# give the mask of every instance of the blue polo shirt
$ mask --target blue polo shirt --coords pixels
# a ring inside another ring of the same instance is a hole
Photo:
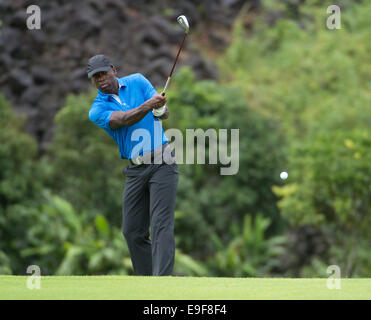
[[[96,99],[95,99],[89,112],[89,119],[94,123],[105,130],[116,142],[118,145],[121,159],[132,159],[152,151],[168,141],[164,133],[160,120],[153,116],[153,112],[148,112],[142,120],[130,126],[124,126],[117,129],[111,129],[109,123],[111,116],[114,111],[127,111],[138,107],[157,93],[152,84],[141,74],[137,73],[121,78],[117,78],[119,85],[118,95],[121,101],[121,103],[114,98],[113,95],[105,94],[99,90]]]

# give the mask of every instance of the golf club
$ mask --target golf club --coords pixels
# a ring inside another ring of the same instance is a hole
[[[184,15],[180,15],[177,19],[178,22],[182,27],[185,30],[184,35],[177,54],[171,70],[166,82],[165,86],[161,94],[165,97],[166,91],[168,86],[174,70],[175,66],[177,62],[184,43],[186,37],[189,31],[189,24],[187,19]],[[163,113],[165,109],[165,105],[164,107],[158,109],[154,109],[153,112],[155,116],[157,116]]]
[[[166,90],[168,86],[174,70],[176,64],[181,51],[186,37],[189,31],[189,24],[187,19],[184,15],[180,15],[177,19],[178,23],[182,26],[185,31],[183,38],[181,43],[176,57],[173,65],[171,71],[167,80],[164,88],[162,94],[164,96],[166,92]]]

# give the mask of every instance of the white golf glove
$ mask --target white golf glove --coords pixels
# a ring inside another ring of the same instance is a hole
[[[163,107],[155,109],[152,110],[153,115],[156,117],[160,117],[165,113],[166,109],[166,103]]]

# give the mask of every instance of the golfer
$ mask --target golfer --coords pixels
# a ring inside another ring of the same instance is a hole
[[[135,274],[140,275],[166,276],[172,274],[175,252],[174,229],[174,215],[176,192],[178,181],[178,170],[174,154],[163,131],[159,118],[166,119],[169,113],[167,106],[164,113],[156,117],[152,111],[166,105],[166,97],[158,94],[149,81],[142,75],[138,73],[119,78],[116,77],[117,71],[115,67],[105,55],[97,55],[88,60],[87,73],[92,82],[98,90],[98,94],[91,107],[89,117],[91,121],[106,131],[118,144],[121,159],[130,159],[130,165],[123,170],[126,177],[123,200],[123,233],[128,245]]]

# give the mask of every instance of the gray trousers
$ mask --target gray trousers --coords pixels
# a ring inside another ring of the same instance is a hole
[[[124,169],[124,173],[127,177],[124,191],[123,204],[123,233],[128,245],[135,275],[145,275],[164,276],[171,275],[174,264],[175,250],[174,227],[174,215],[177,185],[178,183],[178,167],[176,163],[170,164],[152,164],[130,165]]]

